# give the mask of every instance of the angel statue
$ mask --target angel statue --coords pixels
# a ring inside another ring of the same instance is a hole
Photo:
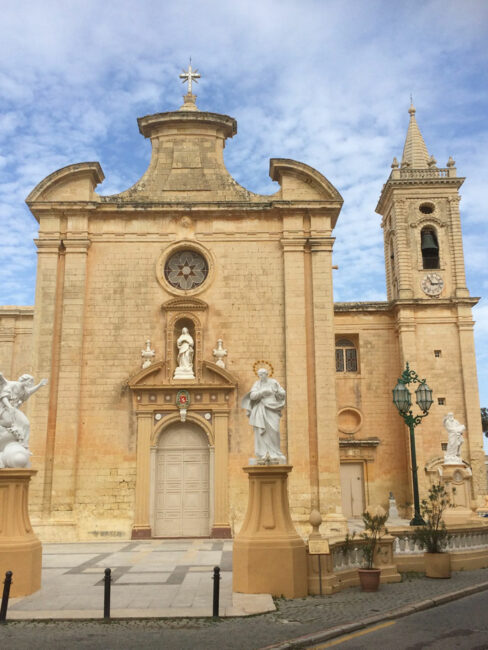
[[[17,381],[8,381],[0,371],[0,467],[24,467],[28,464],[30,453],[28,449],[30,426],[28,418],[19,408],[28,398],[43,386],[47,384],[47,379],[43,379],[35,386],[33,376],[24,373]]]

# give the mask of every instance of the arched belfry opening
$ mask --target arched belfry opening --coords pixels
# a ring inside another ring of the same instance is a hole
[[[421,245],[422,263],[423,269],[438,269],[440,265],[439,250],[438,240],[436,230],[431,226],[426,226],[421,231]]]

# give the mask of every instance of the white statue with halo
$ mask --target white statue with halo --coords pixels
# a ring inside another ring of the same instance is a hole
[[[17,381],[8,381],[0,371],[0,468],[22,468],[28,466],[31,453],[28,448],[30,429],[30,424],[28,418],[19,408],[28,398],[43,386],[47,384],[47,379],[43,379],[35,386],[33,376],[26,374],[21,375]]]
[[[246,409],[249,421],[254,430],[255,438],[255,456],[258,464],[286,464],[286,458],[280,448],[280,421],[282,410],[285,405],[286,392],[275,379],[268,376],[268,369],[261,368],[256,372],[259,378],[253,385],[250,391],[243,397],[241,405]]]

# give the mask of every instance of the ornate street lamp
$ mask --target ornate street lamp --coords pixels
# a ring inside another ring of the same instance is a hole
[[[413,487],[414,503],[414,516],[410,523],[411,526],[422,525],[426,525],[420,514],[420,508],[418,484],[414,429],[428,414],[429,409],[433,402],[432,395],[432,391],[428,386],[425,379],[420,380],[416,372],[410,369],[407,361],[406,367],[393,391],[393,402],[409,428],[410,436]],[[419,384],[415,392],[417,404],[423,413],[418,415],[413,415],[411,408],[411,395],[407,387],[408,384]]]

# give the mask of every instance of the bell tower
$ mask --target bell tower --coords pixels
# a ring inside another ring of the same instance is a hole
[[[453,158],[449,158],[445,168],[439,168],[434,157],[429,154],[415,117],[416,109],[411,105],[409,109],[410,120],[400,165],[394,157],[391,174],[382,191],[376,210],[383,218],[384,244],[388,301],[418,299],[430,301],[441,298],[461,298],[469,295],[466,285],[459,208],[459,190],[465,178],[458,178]]]

